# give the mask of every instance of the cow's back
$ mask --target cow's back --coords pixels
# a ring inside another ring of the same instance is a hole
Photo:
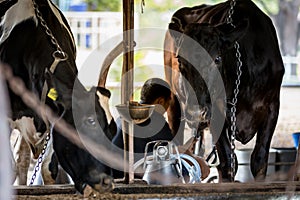
[[[246,19],[250,23],[246,33],[239,41],[241,46],[243,59],[247,59],[243,64],[251,63],[252,65],[247,67],[249,70],[249,78],[253,81],[251,78],[252,75],[256,76],[257,73],[263,73],[261,67],[265,58],[259,57],[259,55],[263,55],[269,59],[274,64],[267,64],[270,66],[272,65],[272,70],[267,70],[267,74],[272,73],[276,76],[268,76],[269,79],[264,80],[264,83],[271,87],[279,87],[281,83],[281,80],[276,81],[276,80],[282,78],[284,72],[282,59],[279,48],[275,29],[270,18],[266,15],[250,0],[237,0],[233,10],[232,23],[234,24]],[[202,5],[189,8],[188,7],[182,8],[175,12],[171,20],[179,23],[181,27],[182,32],[189,23],[207,23],[211,25],[216,25],[226,23],[230,6],[230,1],[226,2],[214,5]],[[270,85],[269,85],[269,81],[275,81]],[[260,67],[257,70],[255,66]],[[262,82],[258,83],[262,85]]]

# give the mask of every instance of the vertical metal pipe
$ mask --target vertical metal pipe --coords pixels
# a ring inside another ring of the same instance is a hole
[[[5,78],[0,73],[0,111],[1,109],[0,116],[0,143],[1,147],[0,156],[0,161],[1,165],[0,170],[0,199],[10,199],[13,193],[11,182],[12,179],[13,181],[12,172],[11,160],[10,153],[11,155],[10,149],[10,145],[9,139],[10,131],[9,129],[7,117],[9,112],[8,111],[9,106],[8,103],[8,93],[6,85]],[[0,66],[1,69],[3,67],[1,66]]]
[[[123,59],[123,63],[121,89],[121,102],[126,103],[131,100],[132,100],[133,96],[133,81],[134,55],[133,47],[134,37],[134,0],[123,0],[123,46],[124,50]],[[127,122],[123,120],[122,125],[123,130],[124,146],[124,160],[127,161],[129,166],[125,166],[125,172],[127,168],[129,173],[125,173],[125,183],[132,183],[134,180],[133,166],[134,162],[133,153],[133,130],[132,125]]]

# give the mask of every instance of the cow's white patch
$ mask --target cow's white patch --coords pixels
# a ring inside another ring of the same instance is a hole
[[[1,20],[1,24],[0,24],[3,28],[3,32],[0,38],[0,44],[2,44],[9,36],[14,27],[21,22],[30,18],[31,18],[35,21],[36,25],[38,24],[37,17],[36,19],[32,1],[33,0],[20,0],[10,8],[5,14]]]
[[[3,32],[0,38],[0,44],[2,44],[9,36],[14,27],[18,24],[28,19],[32,18],[36,24],[37,26],[38,24],[38,20],[35,14],[35,10],[34,9],[32,0],[20,0],[9,9],[7,11],[3,17],[2,17],[0,25],[1,26],[3,27]],[[72,41],[74,49],[75,49],[75,42],[70,29],[68,27],[64,22],[62,18],[61,14],[56,6],[49,0],[48,1],[49,6],[54,14],[58,20],[68,32]]]
[[[99,102],[102,108],[104,109],[106,116],[108,124],[110,124],[111,121],[113,117],[112,116],[110,112],[109,105],[109,99],[108,97],[103,95],[98,91],[97,90],[97,94],[99,98]]]
[[[10,121],[10,126],[12,129],[16,129],[20,131],[27,142],[32,145],[35,146],[41,143],[41,142],[44,138],[43,135],[45,135],[38,132],[37,133],[33,120],[33,118],[23,116],[21,119],[18,119],[14,121]]]

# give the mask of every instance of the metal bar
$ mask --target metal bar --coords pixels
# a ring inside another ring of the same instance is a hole
[[[11,185],[11,180],[13,180],[12,171],[13,170],[9,170],[11,166],[11,159],[10,155],[11,155],[9,143],[10,139],[9,140],[10,131],[7,120],[9,104],[8,103],[8,95],[7,86],[5,80],[5,78],[1,72],[0,75],[0,111],[1,109],[0,118],[0,129],[2,134],[0,135],[1,141],[1,147],[3,148],[0,153],[0,160],[1,164],[0,173],[0,179],[1,183],[0,192],[0,199],[8,199],[10,198],[12,194]]]
[[[120,42],[113,50],[108,53],[110,54],[108,54],[103,62],[98,80],[98,86],[101,87],[105,87],[107,79],[107,77],[110,67],[112,63],[123,51],[123,42]]]
[[[123,45],[124,50],[123,59],[122,80],[121,85],[121,103],[127,103],[128,101],[133,99],[133,82],[134,82],[133,78],[134,56],[133,48],[134,34],[133,30],[134,28],[134,0],[123,0]],[[128,173],[125,172],[125,183],[131,183],[134,181],[133,166],[134,162],[133,153],[133,133],[128,132],[133,130],[129,123],[123,120],[122,123],[124,143],[124,161],[128,160]],[[123,168],[126,169],[126,166]]]

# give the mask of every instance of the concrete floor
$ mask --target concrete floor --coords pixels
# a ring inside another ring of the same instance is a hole
[[[276,129],[275,130],[275,134],[274,134],[271,146],[274,147],[293,147],[294,145],[292,137],[292,133],[296,132],[300,132],[300,87],[282,87],[281,94],[281,103],[279,117]]]
[[[83,195],[77,194],[72,186],[50,186],[28,187],[17,187],[16,191],[19,195],[15,196],[17,200],[21,200],[30,199],[34,200],[63,199],[109,199],[185,199],[199,199],[203,200],[230,199],[234,199],[238,200],[243,199],[270,199],[274,200],[289,199],[299,199],[300,195],[299,182],[271,182],[273,183],[256,182],[255,184],[251,183],[227,183],[205,184],[196,184],[178,185],[164,186],[154,185],[132,184],[128,185],[120,184],[116,184],[115,188],[110,192],[102,193],[93,192],[89,195],[84,197]]]

